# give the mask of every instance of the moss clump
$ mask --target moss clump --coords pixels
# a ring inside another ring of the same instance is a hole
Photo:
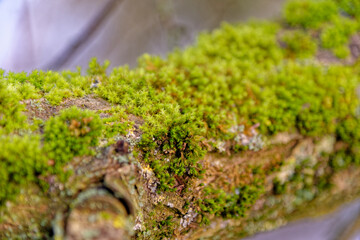
[[[39,183],[40,179],[36,178],[47,169],[47,160],[40,143],[40,137],[27,135],[23,136],[10,136],[2,135],[0,138],[0,144],[1,148],[0,155],[0,207],[8,200],[13,200],[22,187],[24,187],[32,183]]]
[[[84,155],[92,155],[94,152],[91,148],[96,146],[102,130],[102,123],[98,115],[88,110],[81,110],[75,107],[71,107],[60,112],[59,116],[52,117],[45,123],[44,134],[44,150],[49,158],[55,161],[54,169],[57,169],[62,166],[74,157]]]
[[[85,111],[72,107],[61,112],[60,115],[50,118],[45,124],[44,133],[43,137],[34,134],[22,136],[16,135],[0,135],[0,144],[1,148],[0,155],[0,207],[8,200],[13,200],[20,189],[27,186],[27,184],[38,184],[42,187],[46,186],[45,182],[41,181],[39,177],[55,173],[61,181],[68,175],[64,173],[63,166],[75,156],[89,155],[95,152],[91,149],[96,146],[102,131],[102,123],[98,115],[90,111]]]
[[[360,142],[360,120],[358,116],[354,115],[349,115],[346,119],[339,124],[337,128],[337,134],[339,138],[340,139],[345,142],[349,144],[356,144]]]
[[[106,69],[109,67],[110,63],[108,60],[104,61],[104,62],[102,65],[98,62],[96,58],[92,58],[89,63],[89,67],[87,70],[88,75],[93,76],[106,77]]]
[[[154,232],[156,233],[151,236],[155,238],[153,239],[167,239],[173,237],[175,229],[175,223],[173,219],[175,217],[171,216],[167,216],[165,219],[158,221],[154,222],[152,226],[153,230]]]
[[[205,194],[204,198],[198,201],[199,206],[202,211],[203,219],[203,223],[207,224],[208,222],[207,216],[204,214],[207,213],[208,214],[226,218],[238,218],[245,217],[247,210],[251,208],[251,207],[264,191],[263,185],[256,185],[252,184],[236,188],[233,193],[230,194],[221,189],[216,189],[208,187],[203,190]]]
[[[313,57],[317,50],[317,45],[310,35],[301,30],[297,30],[295,31],[291,31],[285,32],[281,39],[286,45],[285,50],[286,48],[286,53],[287,57],[292,58],[308,58]]]
[[[293,27],[312,28],[316,28],[320,27],[322,23],[328,22],[332,17],[338,13],[338,8],[335,2],[331,0],[296,0],[294,1],[289,1],[284,10],[284,17],[286,21],[289,25]]]
[[[199,122],[196,115],[189,113],[185,114],[181,113],[179,105],[168,95],[151,85],[151,80],[155,77],[154,73],[143,71],[143,69],[132,71],[126,68],[115,69],[103,83],[96,92],[101,96],[113,103],[117,103],[125,107],[128,112],[141,117],[145,120],[145,124],[141,128],[144,133],[138,147],[142,150],[144,161],[150,164],[154,171],[158,176],[161,183],[161,189],[169,189],[174,182],[174,175],[181,175],[186,174],[192,176],[198,176],[200,172],[199,166],[195,165],[198,158],[203,153],[199,144],[199,139],[195,136],[199,134]],[[168,161],[165,160],[165,154],[167,154]]]
[[[299,27],[307,29],[314,29],[320,33],[320,40],[322,48],[330,49],[337,58],[345,58],[351,53],[347,46],[350,36],[354,34],[359,29],[359,25],[356,19],[349,18],[349,16],[343,16],[340,11],[348,11],[352,17],[356,15],[358,4],[350,0],[340,0],[336,1],[332,0],[298,0],[294,1],[290,1],[285,8],[284,14],[286,22],[292,27]],[[283,40],[293,52],[305,52],[302,54],[307,55],[314,51],[314,42],[312,42],[310,38],[300,34],[297,30],[293,36],[289,35],[284,38]],[[303,47],[303,51],[299,50]]]
[[[91,92],[90,88],[91,82],[91,78],[82,76],[80,67],[76,72],[67,71],[59,72],[35,70],[28,74],[24,72],[18,73],[9,72],[5,76],[3,71],[1,76],[7,85],[16,90],[20,95],[21,99],[34,99],[43,97],[49,101],[53,105],[59,105],[63,99],[71,97],[79,97]]]
[[[355,115],[349,116],[337,126],[337,134],[339,139],[347,144],[346,148],[340,150],[335,153],[331,156],[330,164],[334,171],[342,170],[352,165],[360,165],[360,121],[359,116]]]
[[[340,58],[344,58],[348,56],[350,52],[348,49],[347,45],[349,41],[349,37],[355,33],[359,29],[359,25],[356,21],[343,17],[337,17],[333,19],[332,23],[325,27],[321,34],[321,43],[324,48],[332,49],[333,53]]]
[[[356,17],[358,20],[360,17],[360,2],[357,0],[335,0],[341,9],[345,12],[351,16]]]
[[[21,98],[20,94],[15,90],[6,85],[4,80],[0,79],[0,135],[10,133],[15,131],[19,131],[22,129],[28,128],[28,125],[26,121],[26,116],[22,113],[25,108],[20,102]]]
[[[102,119],[103,125],[103,137],[109,140],[109,142],[112,142],[112,139],[116,136],[121,135],[125,136],[128,130],[133,126],[133,122],[129,121],[128,120],[128,116],[126,113],[124,108],[114,107],[113,108],[105,112],[110,115],[109,117],[105,118]]]

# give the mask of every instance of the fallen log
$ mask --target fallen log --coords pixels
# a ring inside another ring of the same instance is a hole
[[[48,72],[36,70],[31,73],[0,73],[0,237],[11,239],[23,238],[38,239],[204,239],[216,236],[222,239],[233,239],[276,228],[296,218],[321,214],[359,196],[360,158],[359,152],[360,134],[358,94],[359,76],[357,56],[357,34],[359,26],[355,13],[346,8],[343,1],[291,1],[285,9],[283,22],[248,23],[234,26],[226,24],[212,33],[201,35],[195,45],[182,51],[174,51],[166,59],[145,55],[140,59],[138,68],[119,67],[106,74],[107,62],[101,65],[93,58],[85,76],[80,71]],[[350,16],[342,16],[342,11],[348,11]]]

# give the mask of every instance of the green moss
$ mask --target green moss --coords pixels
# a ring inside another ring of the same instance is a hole
[[[330,165],[334,171],[337,171],[342,170],[349,167],[352,163],[354,163],[355,158],[350,154],[346,151],[340,151],[334,154],[333,154],[330,160]]]
[[[120,135],[126,135],[128,130],[132,128],[133,124],[133,122],[127,120],[128,116],[125,112],[125,108],[116,107],[114,107],[109,110],[103,112],[110,115],[109,117],[105,118],[102,119],[103,125],[104,126],[103,131],[103,137],[107,139],[111,142],[113,137]]]
[[[88,66],[87,73],[91,76],[99,76],[106,77],[106,71],[110,64],[110,63],[108,60],[104,61],[103,65],[99,64],[99,63],[96,58],[92,58],[89,63],[89,68]]]
[[[357,0],[335,0],[338,4],[342,10],[351,16],[358,18],[360,17],[360,2]]]
[[[349,102],[349,98],[355,96],[354,90],[357,80],[350,67],[338,66],[324,67],[320,65],[287,61],[277,41],[278,24],[252,23],[245,25],[232,25],[225,24],[218,30],[200,35],[196,44],[181,52],[177,51],[170,54],[167,59],[146,55],[141,58],[136,69],[130,71],[127,67],[115,68],[95,92],[102,97],[125,108],[127,112],[143,118],[145,123],[142,127],[143,135],[138,147],[143,153],[142,158],[154,171],[160,182],[160,189],[172,190],[175,175],[182,176],[200,176],[202,171],[198,162],[208,150],[203,143],[209,140],[224,141],[235,139],[238,133],[230,130],[236,126],[243,125],[247,128],[260,123],[260,132],[265,135],[271,135],[280,132],[298,130],[304,135],[313,136],[334,133],[337,121],[351,112],[358,101]],[[299,34],[298,38],[306,38],[310,46],[309,53],[315,48],[309,36]],[[290,46],[296,40],[289,39]],[[245,149],[237,147],[235,142],[234,149]]]
[[[348,57],[351,53],[349,48],[347,47],[349,46],[339,46],[337,47],[332,49],[333,54],[337,57],[341,59],[344,59]]]
[[[55,161],[54,169],[58,169],[75,156],[90,155],[95,152],[91,149],[96,146],[102,130],[102,124],[99,116],[92,112],[87,110],[81,110],[75,107],[71,107],[60,112],[59,116],[52,117],[45,123],[44,134],[44,150],[49,158]]]
[[[359,26],[357,22],[353,20],[343,17],[337,17],[332,19],[332,23],[325,27],[321,34],[321,41],[324,48],[332,49],[335,56],[340,58],[344,58],[348,56],[350,52],[347,47],[349,41],[349,37],[355,33],[358,30]]]
[[[207,223],[207,218],[206,214],[212,214],[219,217],[230,218],[238,218],[245,217],[247,210],[251,208],[251,207],[264,191],[263,185],[257,185],[253,184],[236,188],[233,193],[230,194],[221,189],[216,189],[208,187],[204,189],[205,195],[204,199],[199,199],[198,202],[201,212],[203,216],[203,223]]]
[[[18,73],[9,72],[5,76],[3,72],[2,78],[6,80],[6,84],[20,94],[21,99],[34,99],[44,97],[53,105],[59,105],[63,99],[71,97],[79,97],[90,92],[91,79],[87,77],[81,76],[81,69],[79,68],[77,72],[65,71],[59,73],[59,72],[35,70],[28,74],[24,72]]]
[[[173,216],[168,216],[163,220],[156,222],[153,226],[154,231],[159,230],[158,234],[153,235],[151,236],[157,239],[166,239],[171,238],[174,234],[175,228],[175,224],[173,221]]]
[[[343,169],[347,168],[352,165],[360,165],[360,121],[357,115],[353,116],[350,115],[343,121],[338,125],[337,130],[337,134],[339,139],[347,144],[346,148],[341,149],[333,154],[330,159],[330,165],[335,172]]]
[[[22,187],[24,187],[31,183],[38,183],[40,179],[36,178],[47,169],[47,160],[41,146],[39,136],[31,136],[27,135],[23,136],[10,136],[2,135],[0,138],[0,144],[1,148],[0,155],[0,208],[8,200],[13,200]]]
[[[338,8],[334,1],[330,0],[297,0],[293,1],[289,1],[285,7],[284,12],[284,17],[286,21],[289,25],[294,27],[313,28],[318,28],[321,24],[326,22],[330,20],[334,15],[337,15]]]
[[[142,139],[135,145],[134,154],[140,162],[151,167],[159,183],[157,190],[176,191],[175,179],[182,179],[186,185],[194,178],[200,178],[203,173],[202,159],[208,152],[255,151],[263,147],[262,136],[269,137],[281,132],[298,132],[307,137],[316,138],[330,134],[336,135],[337,139],[346,143],[347,147],[331,156],[329,166],[334,172],[360,162],[360,133],[357,113],[359,102],[355,92],[359,82],[357,66],[321,65],[315,57],[318,42],[324,47],[330,49],[339,57],[345,57],[349,50],[347,46],[350,36],[358,30],[357,20],[340,15],[339,8],[346,11],[345,1],[319,0],[289,2],[284,12],[286,26],[271,22],[254,22],[236,25],[224,24],[214,31],[200,34],[195,44],[183,50],[175,50],[165,58],[147,55],[140,58],[138,66],[132,70],[127,66],[115,68],[107,75],[108,62],[101,64],[94,59],[90,61],[86,76],[82,76],[80,70],[57,72],[34,71],[30,73],[0,73],[0,136],[10,143],[6,148],[9,153],[4,160],[8,167],[1,170],[12,189],[2,193],[3,200],[6,194],[14,195],[23,184],[17,175],[37,184],[39,175],[55,174],[64,175],[63,166],[77,156],[92,155],[101,136],[110,142],[120,135],[124,135],[135,124],[129,119],[138,118],[143,122],[138,132]],[[259,180],[228,192],[213,186],[201,192],[205,197],[198,202],[204,223],[211,214],[225,218],[243,217],[263,191],[263,181],[266,177],[254,171]],[[102,119],[94,112],[72,108],[64,110],[44,123],[35,118],[30,124],[25,121],[23,99],[44,98],[53,105],[61,104],[66,98],[79,97],[94,93],[117,106],[110,110],[105,110],[106,118]],[[326,188],[328,175],[313,177],[308,174],[315,166],[307,166],[304,162],[288,180],[288,185],[275,181],[275,193],[280,194],[289,191],[295,194],[299,203],[316,197],[321,188]],[[39,153],[40,161],[54,161],[54,166],[38,170],[29,156],[14,152],[16,144],[23,145],[21,152],[27,151],[26,142]],[[173,234],[171,224],[174,220],[165,218],[156,223],[156,228],[168,228],[169,236]],[[27,131],[35,135],[44,129],[43,137],[25,137],[22,143],[19,135]],[[29,162],[17,167],[15,159],[29,158]],[[285,51],[280,45],[279,40],[286,44]],[[321,187],[313,188],[314,183]],[[96,80],[96,86],[91,87]]]
[[[27,129],[28,125],[26,121],[26,117],[23,113],[24,109],[24,105],[20,103],[21,95],[14,89],[8,86],[7,85],[4,79],[0,79],[0,135],[5,134],[23,129]]]
[[[355,144],[359,142],[360,142],[360,121],[358,117],[350,115],[339,124],[337,128],[337,134],[340,139],[345,142],[349,144]]]
[[[40,176],[46,176],[50,174],[56,174],[60,180],[64,180],[68,174],[64,172],[63,167],[69,160],[76,156],[89,155],[95,152],[91,149],[96,146],[102,130],[102,123],[98,115],[90,111],[85,111],[72,107],[61,112],[60,115],[50,118],[45,124],[43,140],[41,142],[41,136],[35,134],[22,136],[14,135],[0,135],[0,144],[1,148],[0,155],[0,207],[8,200],[14,200],[18,192],[29,184],[37,184],[44,188],[47,184],[39,179]],[[42,124],[42,122],[35,121],[31,127],[35,127],[35,124]]]
[[[287,56],[293,58],[308,58],[314,56],[317,50],[317,45],[315,41],[313,40],[311,36],[303,31],[298,30],[296,31],[291,31],[285,32],[281,39],[286,45],[286,48],[285,48]]]

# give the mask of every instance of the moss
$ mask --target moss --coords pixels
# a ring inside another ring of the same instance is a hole
[[[103,126],[104,126],[103,131],[103,137],[109,140],[110,142],[112,138],[118,135],[122,135],[125,136],[128,130],[132,128],[133,124],[133,122],[127,120],[128,116],[123,108],[115,107],[111,109],[103,112],[112,115],[106,118],[102,118]]]
[[[348,168],[353,162],[354,164],[354,160],[353,156],[346,151],[340,151],[333,155],[332,156],[330,161],[330,165],[334,171],[337,171]]]
[[[88,75],[93,76],[99,76],[106,77],[106,71],[110,64],[110,63],[108,60],[104,61],[104,63],[102,65],[98,62],[96,58],[92,58],[89,63],[89,66],[87,70]]]
[[[173,236],[174,234],[175,228],[175,224],[173,221],[173,216],[168,216],[163,220],[158,221],[153,225],[154,231],[159,230],[159,233],[155,235],[151,236],[157,239],[167,239]]]
[[[321,24],[326,22],[330,20],[334,15],[337,15],[338,8],[335,2],[331,0],[297,0],[293,1],[289,1],[285,7],[284,12],[284,17],[286,21],[289,25],[294,27],[311,28],[318,28]]]
[[[360,164],[360,121],[358,116],[348,116],[345,120],[340,123],[337,128],[337,134],[339,139],[347,144],[346,147],[339,150],[331,155],[330,161],[330,165],[335,172],[342,170],[354,165],[357,166]]]
[[[353,1],[311,0],[297,1],[288,2],[284,12],[285,24],[270,22],[254,22],[234,25],[224,24],[218,29],[200,34],[195,44],[183,50],[175,50],[165,58],[144,54],[134,70],[126,66],[115,68],[107,73],[108,62],[101,64],[94,59],[90,61],[86,76],[81,75],[81,70],[57,72],[34,71],[30,73],[0,73],[0,136],[8,143],[5,153],[9,152],[4,161],[8,166],[3,175],[11,189],[2,193],[3,202],[8,191],[12,197],[23,185],[23,181],[14,176],[22,176],[30,182],[39,183],[38,176],[51,174],[66,175],[62,168],[75,157],[93,154],[101,137],[110,144],[115,138],[125,134],[134,125],[133,118],[140,119],[144,122],[138,131],[141,136],[134,149],[134,155],[142,163],[150,166],[158,180],[157,191],[176,191],[180,180],[186,188],[193,179],[203,177],[204,169],[201,160],[209,152],[229,153],[261,150],[268,139],[280,132],[298,132],[303,136],[315,139],[328,134],[336,136],[338,141],[344,142],[346,146],[327,159],[325,166],[330,172],[321,176],[308,174],[319,166],[310,166],[305,162],[300,164],[284,185],[280,180],[274,182],[274,193],[279,194],[290,192],[295,195],[298,204],[312,199],[328,186],[330,174],[358,163],[360,158],[360,127],[357,113],[359,102],[355,92],[359,82],[358,66],[323,65],[316,61],[315,54],[319,46],[329,49],[339,57],[345,57],[349,50],[347,46],[350,36],[358,30],[358,19],[340,15],[339,9],[347,10],[351,16],[357,15],[345,7]],[[213,215],[225,218],[242,218],[263,192],[265,176],[255,171],[251,175],[258,176],[258,180],[230,189],[224,190],[214,184],[199,193],[203,198],[197,202],[204,222]],[[97,113],[72,107],[63,111],[43,123],[35,118],[28,124],[22,113],[25,109],[21,101],[25,99],[45,98],[51,105],[59,105],[67,98],[75,98],[94,93],[115,105],[112,109],[103,111],[105,118],[101,119]],[[166,217],[156,222],[155,228],[166,228],[167,237],[173,234],[172,220]],[[21,145],[25,156],[14,151],[16,144]],[[38,169],[34,162],[45,162],[54,165],[48,168],[45,163]],[[27,142],[40,159],[36,161],[34,153],[26,148]],[[20,140],[25,131],[33,135]],[[279,41],[285,43],[285,49],[281,47]],[[13,159],[25,159],[18,162]],[[186,189],[180,194],[187,194]],[[273,172],[280,170],[274,167]],[[194,201],[187,204],[193,206]]]
[[[238,218],[245,217],[246,212],[247,212],[264,191],[262,184],[259,185],[255,184],[250,185],[242,186],[235,189],[233,193],[226,193],[224,190],[207,187],[204,190],[205,195],[204,198],[197,200],[203,217],[202,222],[207,225],[208,219],[208,214],[218,216],[216,217],[231,218]]]
[[[359,142],[360,142],[360,122],[359,118],[355,116],[350,115],[339,124],[337,128],[337,134],[339,138],[349,144],[355,144]]]
[[[0,144],[1,148],[0,155],[0,208],[8,200],[13,200],[20,189],[33,182],[37,182],[41,181],[36,177],[48,169],[47,160],[41,146],[39,136],[31,136],[27,135],[23,136],[10,136],[2,135],[0,138]]]
[[[24,72],[18,73],[9,72],[5,76],[2,72],[2,77],[8,86],[17,91],[20,95],[21,99],[34,99],[44,97],[53,105],[57,105],[61,103],[63,99],[71,97],[79,97],[90,92],[91,79],[81,75],[81,70],[80,68],[75,72],[67,71],[59,72],[35,70],[28,74]]]
[[[69,173],[64,173],[63,166],[75,156],[88,155],[95,152],[91,149],[96,146],[102,130],[102,123],[99,116],[90,111],[85,111],[72,107],[61,112],[59,116],[50,118],[45,124],[43,139],[43,146],[41,143],[41,136],[36,134],[22,136],[14,135],[0,135],[0,144],[1,148],[0,157],[0,185],[1,189],[0,194],[0,207],[8,200],[13,200],[21,188],[25,187],[29,184],[38,184],[42,187],[46,186],[45,182],[41,181],[42,177],[52,174],[57,175],[60,180],[64,180]],[[35,121],[31,127],[35,129],[35,124],[42,124]]]
[[[342,10],[351,16],[358,18],[360,17],[360,2],[356,0],[335,0],[338,4]]]
[[[332,49],[335,56],[340,58],[344,58],[348,56],[350,52],[347,47],[349,41],[349,37],[355,33],[359,29],[359,25],[356,21],[343,17],[337,17],[332,19],[332,23],[325,27],[321,34],[321,41],[324,48]]]
[[[306,58],[313,57],[317,50],[317,45],[310,35],[301,30],[297,30],[295,31],[291,31],[285,32],[281,39],[286,45],[285,49],[287,57],[294,58]]]
[[[26,121],[26,117],[23,113],[24,109],[24,105],[20,103],[21,95],[14,89],[9,87],[3,79],[0,79],[0,135],[9,133],[17,131],[17,132],[22,129],[27,129],[28,125]]]
[[[90,155],[95,152],[91,149],[98,144],[98,140],[101,134],[102,128],[102,124],[99,116],[92,112],[87,110],[81,110],[75,107],[71,107],[60,112],[59,116],[52,117],[45,123],[44,134],[44,150],[47,154],[48,158],[54,160],[54,169],[58,169],[61,167],[75,156]]]
[[[201,167],[197,163],[207,151],[206,145],[211,145],[210,138],[220,142],[235,139],[238,133],[230,131],[235,126],[244,125],[246,130],[260,123],[259,131],[264,135],[271,135],[284,131],[299,130],[303,135],[316,136],[335,132],[336,121],[351,112],[357,101],[349,104],[349,95],[355,96],[353,91],[357,80],[350,68],[342,66],[333,66],[326,68],[320,65],[287,61],[277,41],[279,25],[266,23],[252,23],[245,25],[232,25],[225,24],[218,30],[200,35],[196,44],[181,52],[177,51],[170,54],[167,59],[145,55],[139,61],[139,66],[132,71],[126,67],[115,68],[95,92],[102,97],[125,108],[127,112],[143,118],[145,123],[142,127],[143,135],[138,147],[143,153],[142,158],[154,171],[160,182],[160,190],[171,190],[175,181],[174,176],[201,176]],[[300,38],[306,37],[310,45],[309,49],[314,47],[310,38],[300,34]],[[236,147],[236,142],[233,149],[245,149]],[[339,87],[345,90],[339,93]]]

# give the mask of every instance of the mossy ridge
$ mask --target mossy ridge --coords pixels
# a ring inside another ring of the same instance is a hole
[[[281,49],[277,46],[275,25],[255,24],[248,26],[225,26],[211,35],[204,35],[195,47],[191,47],[183,52],[176,52],[169,55],[168,61],[146,55],[140,61],[139,67],[131,71],[125,67],[114,70],[96,92],[113,103],[125,105],[130,113],[143,117],[145,121],[142,140],[138,146],[144,153],[143,158],[154,169],[161,183],[161,189],[171,189],[174,180],[173,175],[199,176],[201,169],[193,159],[200,159],[206,150],[205,145],[214,145],[214,141],[227,141],[235,138],[237,134],[228,130],[234,126],[243,125],[248,128],[260,123],[260,132],[268,136],[283,131],[291,131],[296,129],[305,135],[312,136],[335,133],[336,123],[354,111],[357,102],[354,90],[358,81],[351,67],[339,66],[324,67],[320,65],[301,63],[290,61],[281,63],[281,59],[285,60]],[[260,54],[266,54],[254,58],[244,55],[246,62],[238,60],[238,56],[249,47]],[[240,40],[233,42],[234,34],[241,36]],[[263,36],[256,46],[256,35]],[[218,43],[219,36],[224,36],[222,44]],[[251,44],[249,40],[248,36],[253,36]],[[213,48],[209,54],[209,45]],[[339,87],[345,92],[338,92]],[[252,64],[259,68],[251,68]],[[276,69],[268,67],[276,65]]]
[[[251,126],[260,122],[260,127],[263,133],[273,134],[279,131],[285,131],[294,126],[294,122],[297,114],[290,111],[284,102],[277,101],[285,96],[272,98],[262,91],[265,86],[273,84],[264,77],[271,67],[279,65],[284,58],[282,50],[278,46],[275,36],[280,26],[272,23],[266,24],[252,23],[252,24],[236,26],[226,25],[213,33],[200,36],[197,44],[183,52],[177,51],[169,56],[167,61],[154,57],[146,56],[141,60],[137,69],[132,71],[125,68],[116,70],[107,77],[105,72],[108,62],[102,66],[94,60],[90,61],[88,73],[92,76],[99,76],[104,81],[96,93],[112,102],[127,106],[127,111],[144,118],[146,123],[142,142],[138,145],[146,151],[156,148],[153,141],[159,139],[160,151],[166,152],[168,148],[177,148],[176,154],[172,154],[174,164],[161,163],[157,160],[148,161],[158,174],[166,170],[164,175],[159,177],[161,182],[161,189],[170,189],[175,181],[166,172],[182,176],[185,172],[191,176],[201,175],[201,166],[197,165],[194,159],[204,157],[204,150],[198,147],[202,137],[225,140],[234,138],[234,134],[228,131],[231,126],[242,124]],[[9,73],[6,77],[7,82],[13,85],[21,93],[23,98],[34,97],[42,94],[53,104],[57,104],[65,97],[80,96],[90,91],[91,77],[82,77],[79,72],[71,72],[67,71],[62,73],[35,71],[28,75],[24,73],[15,74]],[[317,3],[300,3],[295,1],[287,6],[287,11],[295,4],[314,6],[318,4],[322,4],[332,10],[330,16],[320,17],[315,22],[323,23],[332,19],[337,13],[334,9],[332,1],[321,1]],[[279,117],[283,113],[264,113],[272,100],[284,106],[283,110],[289,112],[289,119],[277,123],[274,119]],[[313,27],[318,24],[305,24],[300,21],[293,21],[285,14],[286,20],[294,26]],[[186,123],[192,124],[182,129],[175,126],[171,127],[174,123],[182,125]],[[302,132],[307,133],[308,127],[302,125],[299,129],[306,128]],[[311,17],[302,16],[302,19],[310,21]],[[164,138],[164,134],[169,132],[173,134]],[[124,83],[119,82],[117,78],[124,78]],[[197,139],[196,142],[180,138]],[[253,64],[257,65],[256,71],[252,70]],[[262,101],[263,107],[255,106]],[[306,103],[299,104],[293,108],[298,108]],[[326,125],[334,118],[322,123]],[[159,129],[154,133],[153,128]],[[118,93],[116,89],[122,89]],[[175,130],[169,131],[170,127]],[[168,119],[178,119],[173,121]]]

